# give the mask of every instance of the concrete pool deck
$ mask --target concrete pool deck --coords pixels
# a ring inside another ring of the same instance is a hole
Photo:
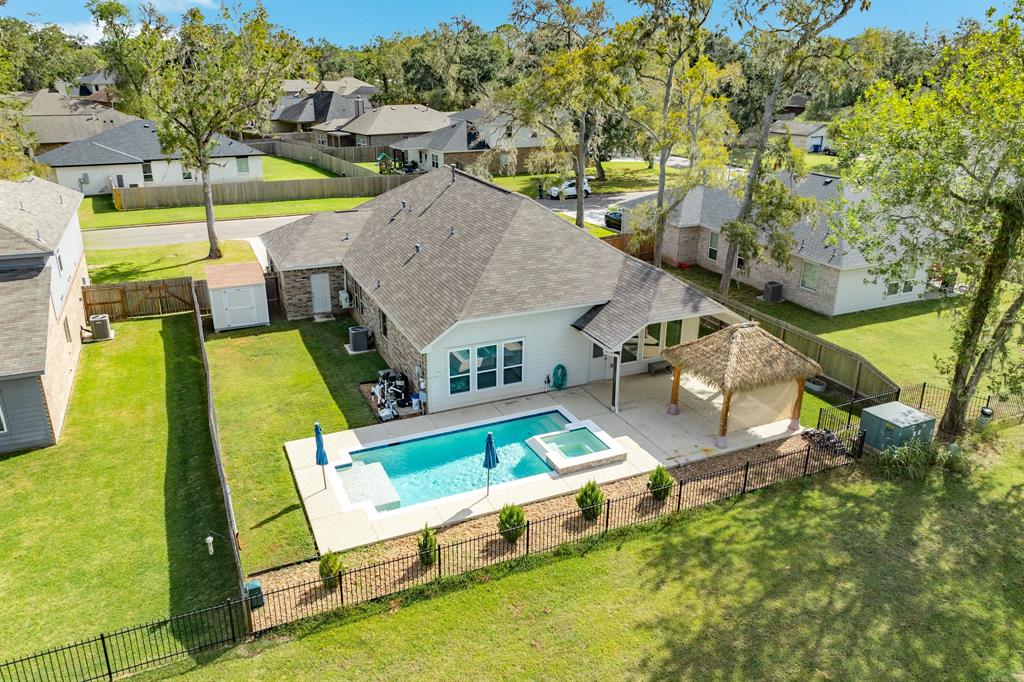
[[[571,493],[591,479],[603,484],[646,473],[661,464],[667,467],[747,448],[791,436],[787,420],[730,432],[728,448],[718,449],[713,446],[721,398],[698,382],[684,377],[680,401],[680,414],[672,416],[665,414],[671,379],[670,375],[624,377],[620,393],[622,404],[619,414],[614,414],[603,401],[611,389],[606,381],[565,390],[511,399],[324,435],[325,449],[332,464],[339,460],[339,449],[352,450],[373,443],[535,410],[562,406],[580,420],[591,419],[627,450],[625,461],[563,475],[550,473],[492,486],[489,496],[479,490],[384,513],[369,513],[363,508],[343,509],[333,487],[331,470],[325,487],[323,470],[315,464],[315,443],[312,437],[285,443],[285,449],[319,552],[340,551],[420,531],[425,523],[433,527],[448,525],[497,511],[505,503],[525,504]]]

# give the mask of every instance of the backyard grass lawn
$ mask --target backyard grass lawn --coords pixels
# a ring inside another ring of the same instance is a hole
[[[313,436],[313,423],[318,420],[326,433],[377,423],[358,389],[358,382],[375,380],[377,370],[386,366],[377,353],[349,357],[343,347],[352,319],[342,318],[334,322],[316,323],[312,321],[280,322],[266,328],[210,335],[207,342],[227,478],[231,488],[241,539],[244,570],[249,573],[314,556],[316,552],[283,448],[286,441]]]
[[[151,224],[205,221],[205,212],[202,206],[119,211],[115,208],[111,197],[105,195],[85,196],[78,212],[82,229],[97,229]],[[352,209],[372,197],[335,198],[265,202],[243,204],[227,204],[215,206],[215,217],[219,220],[305,214],[322,211]]]
[[[0,660],[126,626],[209,605],[237,594],[233,561],[224,540],[216,540],[214,556],[209,556],[203,539],[212,531],[227,537],[225,514],[205,417],[205,395],[193,317],[182,315],[115,323],[116,340],[84,347],[65,428],[57,446],[0,459],[0,567]]]
[[[358,166],[376,173],[379,173],[380,167],[379,163],[375,161],[371,161],[367,162],[353,162]]]
[[[1022,428],[1006,434],[1002,453],[965,481],[937,479],[927,483],[895,483],[876,479],[857,469],[843,469],[753,493],[639,531],[517,571],[484,574],[468,586],[425,600],[390,600],[318,625],[313,623],[264,637],[191,671],[196,680],[353,679],[478,679],[653,680],[716,679],[757,680],[1019,679],[1024,671],[1024,512]],[[186,672],[194,662],[164,672]]]
[[[220,242],[223,257],[218,260],[207,260],[209,242],[196,242],[180,244],[118,249],[90,249],[86,253],[90,278],[93,284],[160,279],[190,276],[194,279],[205,279],[205,267],[210,264],[234,263],[256,260],[250,244],[243,240],[228,240]]]
[[[842,315],[831,318],[815,313],[788,302],[768,303],[758,300],[759,291],[747,285],[733,286],[732,297],[739,302],[783,320],[832,342],[859,353],[900,384],[917,384],[922,382],[948,384],[948,380],[938,372],[934,356],[945,358],[951,354],[952,330],[952,317],[950,312],[939,315],[952,301],[932,300],[915,302]],[[678,269],[667,265],[666,270],[681,278],[712,290],[717,290],[720,275],[699,267]]]
[[[335,173],[310,163],[269,155],[262,158],[262,176],[264,181],[276,181],[302,179],[319,179],[336,177]]]
[[[657,166],[648,170],[646,161],[620,161],[603,163],[607,179],[603,181],[589,180],[592,193],[614,193],[657,189],[658,173]],[[523,194],[532,198],[537,197],[537,181],[542,179],[545,189],[554,181],[554,174],[541,175],[519,174],[512,176],[494,176],[493,182],[503,187]],[[586,169],[586,175],[593,176],[597,171],[591,167]],[[678,169],[669,168],[668,173],[673,174],[683,172]]]
[[[592,222],[584,220],[584,224],[588,232],[592,235],[599,238],[618,234],[618,232],[611,230]],[[575,215],[567,215],[569,214],[558,212],[556,215],[575,225]]]

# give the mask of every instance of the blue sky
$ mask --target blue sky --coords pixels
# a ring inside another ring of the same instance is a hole
[[[303,38],[326,38],[341,45],[360,44],[377,34],[387,35],[396,32],[418,32],[443,20],[463,14],[489,30],[507,19],[512,0],[264,0],[272,19]],[[846,18],[833,32],[843,37],[858,33],[868,26],[882,26],[919,32],[926,28],[933,33],[954,29],[961,16],[981,18],[989,6],[1005,7],[1005,0],[874,0],[870,10]],[[96,35],[82,0],[9,0],[0,12],[40,23],[55,22],[76,33],[91,36]],[[193,5],[214,9],[216,0],[155,0],[154,4],[171,17],[177,17],[183,8]],[[616,19],[628,18],[637,12],[635,7],[625,0],[608,0],[608,5]],[[726,23],[721,11],[727,5],[724,0],[716,0],[719,10],[718,23]]]

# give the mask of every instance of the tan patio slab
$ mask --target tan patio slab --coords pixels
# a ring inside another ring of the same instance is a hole
[[[562,405],[566,408],[579,420],[583,420],[609,413],[608,407],[588,392],[584,386],[570,388],[556,394],[552,397],[557,398],[557,403]]]
[[[306,467],[295,471],[296,484],[306,509],[307,516],[311,522],[316,519],[337,513],[339,509],[335,493],[329,483],[325,489],[324,482],[324,474],[323,467]]]
[[[341,551],[375,542],[380,539],[371,525],[365,514],[354,512],[337,512],[337,513],[317,519],[315,524],[311,522],[315,543],[320,554],[332,551]]]
[[[501,415],[508,415],[538,409],[553,407],[558,404],[553,398],[551,393],[543,393],[534,395],[510,399],[491,403],[498,411]]]
[[[502,413],[497,408],[493,402],[486,404],[473,406],[437,413],[429,415],[435,428],[447,428],[500,417]]]
[[[459,500],[441,501],[433,507],[440,516],[439,523],[447,525],[492,512],[496,509],[494,499],[486,495],[484,491],[480,491],[467,498],[460,496]],[[492,496],[494,492],[492,488]]]
[[[403,536],[419,532],[427,522],[432,528],[441,525],[444,521],[443,517],[436,508],[426,508],[409,513],[390,515],[386,515],[376,519],[371,519],[369,522],[378,538],[385,539]]]
[[[413,418],[387,422],[384,424],[387,434],[392,437],[400,437],[407,436],[435,429],[439,427],[430,416],[423,416]]]

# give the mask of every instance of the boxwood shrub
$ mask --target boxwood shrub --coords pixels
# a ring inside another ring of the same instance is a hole
[[[435,564],[437,557],[437,551],[438,545],[436,531],[432,529],[425,523],[423,530],[419,533],[418,543],[419,559],[424,566],[431,566]]]
[[[336,589],[340,584],[341,577],[345,571],[345,567],[342,561],[342,556],[340,552],[330,552],[321,556],[319,564],[319,573],[323,586],[327,589]]]
[[[581,510],[583,515],[586,520],[594,520],[598,518],[602,512],[601,508],[604,502],[604,493],[596,482],[592,480],[583,485],[576,497],[577,504]]]
[[[659,465],[656,469],[651,472],[647,484],[648,489],[655,500],[662,501],[668,497],[671,491],[673,483],[673,478],[663,466]]]
[[[524,510],[521,506],[513,504],[505,504],[499,512],[498,525],[499,532],[506,541],[513,544],[522,536],[525,530],[526,519]]]

